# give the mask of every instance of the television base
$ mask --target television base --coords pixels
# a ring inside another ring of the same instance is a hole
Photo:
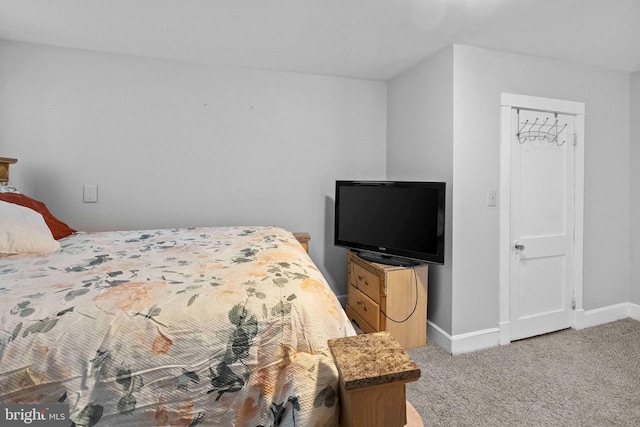
[[[354,251],[358,257],[364,260],[375,263],[386,265],[404,267],[411,267],[421,265],[419,262],[408,259],[400,258],[392,256],[366,251]]]

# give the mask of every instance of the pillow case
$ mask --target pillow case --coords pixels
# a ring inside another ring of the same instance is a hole
[[[13,187],[2,185],[0,185],[0,193],[20,193]]]
[[[77,230],[72,229],[66,224],[59,220],[50,213],[45,204],[19,193],[0,193],[0,201],[6,202],[26,207],[31,209],[42,215],[46,224],[49,228],[55,240],[58,240],[72,234]]]
[[[8,202],[0,201],[0,253],[5,254],[46,254],[58,251],[60,248],[60,243],[55,240],[42,215],[32,209]]]

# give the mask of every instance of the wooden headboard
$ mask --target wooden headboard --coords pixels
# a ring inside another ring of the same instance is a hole
[[[17,159],[11,158],[0,157],[0,186],[4,186],[8,185],[9,179],[9,165],[17,162]]]
[[[308,254],[309,248],[308,243],[310,239],[310,234],[307,232],[295,232],[293,233],[295,237],[299,242]]]

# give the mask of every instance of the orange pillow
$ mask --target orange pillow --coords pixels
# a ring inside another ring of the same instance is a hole
[[[22,194],[16,193],[0,193],[0,200],[3,201],[19,205],[29,208],[41,214],[55,239],[58,240],[69,235],[73,234],[76,230],[73,229],[53,216],[49,211],[44,203],[38,201],[30,198]]]

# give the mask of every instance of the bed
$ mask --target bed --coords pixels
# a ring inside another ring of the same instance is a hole
[[[327,345],[327,339],[349,336],[356,333],[328,284],[294,235],[280,227],[231,227],[75,233],[56,240],[61,247],[43,255],[0,255],[0,404],[68,403],[71,426],[129,426],[183,425],[258,426],[277,425],[310,426],[338,425],[338,373]]]

